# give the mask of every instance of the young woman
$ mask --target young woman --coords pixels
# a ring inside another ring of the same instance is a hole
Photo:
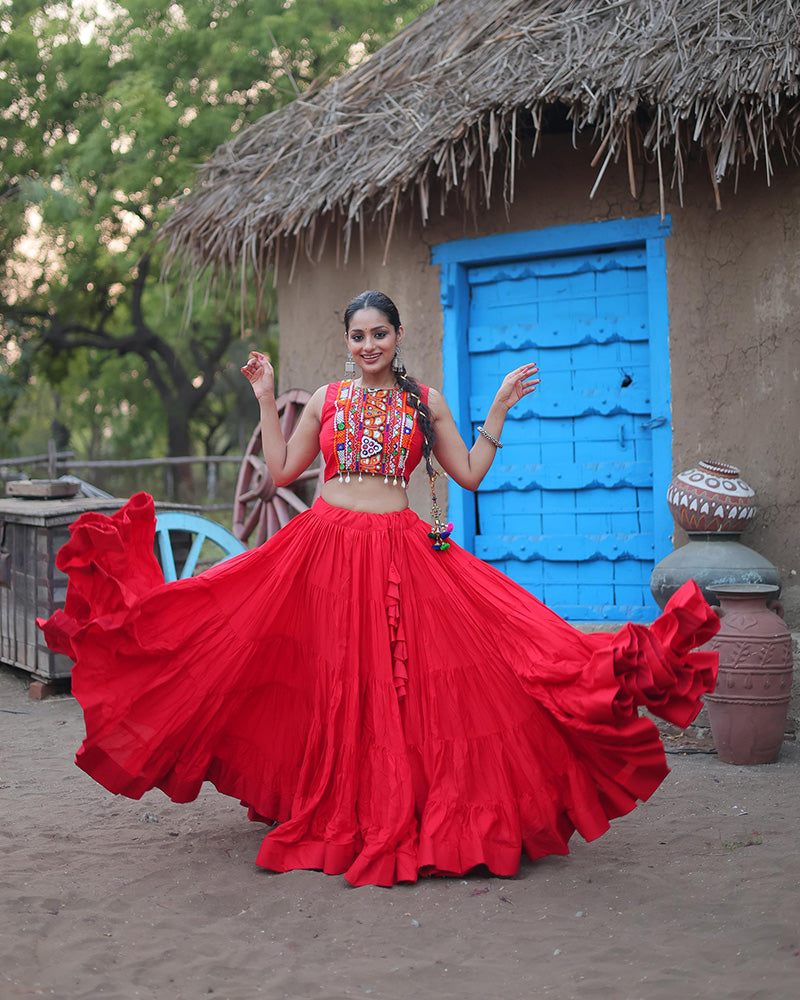
[[[700,696],[715,685],[716,655],[692,650],[713,635],[719,624],[694,583],[685,584],[651,628],[629,624],[616,633],[580,633],[512,581],[450,542],[436,504],[430,526],[409,509],[405,483],[422,459],[435,487],[431,455],[454,481],[475,490],[496,456],[507,411],[538,385],[536,364],[526,364],[505,376],[471,449],[462,442],[443,396],[409,378],[398,358],[404,334],[395,305],[380,292],[364,292],[345,311],[345,339],[353,375],[315,391],[289,443],[277,423],[272,366],[258,353],[242,368],[259,402],[265,459],[277,484],[290,483],[322,449],[326,477],[320,500],[261,546],[189,580],[164,584],[152,554],[153,500],[141,493],[110,519],[93,513],[78,519],[57,563],[71,575],[66,607],[44,625],[49,645],[74,657],[73,690],[85,710],[87,735],[76,762],[109,790],[134,797],[158,786],[177,802],[194,799],[204,779],[248,805],[250,818],[273,823],[255,860],[269,870],[312,868],[344,875],[350,883],[387,885],[429,874],[462,874],[482,864],[498,875],[514,875],[522,858],[566,853],[574,830],[591,840],[653,792],[668,771],[657,728],[637,713],[639,704],[684,727],[698,713]]]

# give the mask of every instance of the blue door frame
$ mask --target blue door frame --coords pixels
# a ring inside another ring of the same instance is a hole
[[[672,520],[664,499],[672,470],[667,289],[665,241],[671,230],[670,218],[646,217],[636,219],[575,225],[456,241],[437,245],[433,250],[432,262],[440,267],[441,296],[444,318],[443,358],[444,391],[460,432],[469,441],[474,430],[470,412],[469,367],[467,338],[470,304],[469,269],[477,266],[552,257],[560,255],[634,247],[643,248],[646,259],[647,315],[650,356],[650,401],[653,465],[653,561],[657,562],[671,551]],[[455,525],[454,539],[469,550],[475,552],[476,506],[474,495],[450,483],[449,514]]]

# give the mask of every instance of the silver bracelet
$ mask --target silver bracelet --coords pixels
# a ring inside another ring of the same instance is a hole
[[[502,448],[503,446],[501,442],[496,438],[488,432],[487,432],[483,426],[478,426],[477,431],[484,437],[496,448]]]

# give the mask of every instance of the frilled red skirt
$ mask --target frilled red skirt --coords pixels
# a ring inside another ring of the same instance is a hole
[[[308,868],[343,874],[350,883],[387,885],[427,874],[461,874],[482,863],[497,875],[514,875],[522,858],[566,853],[574,830],[590,841],[653,792],[668,772],[657,728],[636,712],[640,704],[681,727],[690,723],[716,679],[716,654],[690,651],[713,636],[719,625],[694,582],[684,585],[652,627],[627,624],[618,633],[581,633],[505,576],[456,546],[433,553],[425,525],[411,510],[385,514],[353,513],[319,501],[262,545],[189,580],[165,583],[153,554],[154,512],[151,497],[139,493],[111,517],[92,512],[78,518],[56,564],[70,576],[66,607],[42,624],[49,646],[74,658],[73,691],[85,711],[86,735],[76,763],[110,791],[134,798],[157,786],[175,801],[193,800],[205,779],[249,807],[251,818],[278,822],[265,836],[256,864],[274,870]]]

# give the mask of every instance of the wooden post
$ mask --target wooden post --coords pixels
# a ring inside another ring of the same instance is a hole
[[[53,479],[57,478],[57,453],[55,440],[51,437],[48,441],[48,478]]]

